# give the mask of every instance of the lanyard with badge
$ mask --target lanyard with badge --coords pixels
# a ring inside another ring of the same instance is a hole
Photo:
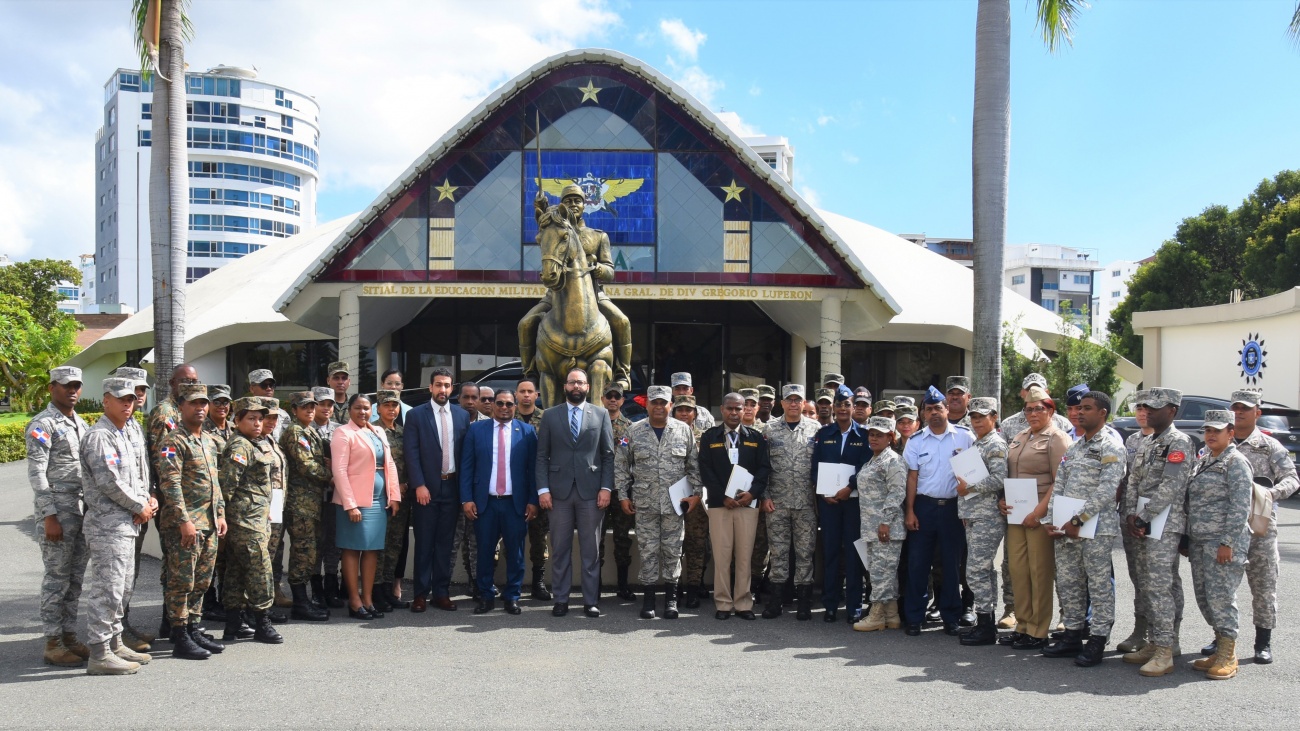
[[[738,442],[739,433],[738,432],[728,432],[726,436],[728,443],[728,455],[730,462],[734,465],[738,464],[739,455]]]

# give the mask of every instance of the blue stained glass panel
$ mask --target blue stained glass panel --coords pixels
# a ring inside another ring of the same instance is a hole
[[[584,218],[587,226],[605,231],[612,245],[631,244],[654,244],[656,232],[655,193],[655,153],[624,152],[550,151],[542,150],[542,179],[547,182],[544,187],[552,204],[559,203],[558,195],[563,185],[573,182],[582,187],[586,195]],[[523,239],[528,243],[536,242],[537,227],[533,212],[533,200],[538,191],[537,158],[535,151],[525,151],[524,159]]]

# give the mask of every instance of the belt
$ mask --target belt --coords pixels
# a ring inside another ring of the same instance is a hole
[[[445,473],[441,475],[441,479],[445,481],[453,478],[457,474],[453,471],[454,472]]]
[[[921,500],[925,500],[936,505],[943,506],[951,502],[955,502],[955,498],[937,498],[917,493],[916,498]]]
[[[488,497],[492,499],[496,499],[500,500],[511,499],[514,495],[501,495],[489,494]]]

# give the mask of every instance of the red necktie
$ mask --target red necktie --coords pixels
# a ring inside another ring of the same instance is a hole
[[[506,488],[507,453],[506,440],[506,424],[499,423],[498,428],[498,451],[496,484],[495,489],[497,495],[504,496]]]

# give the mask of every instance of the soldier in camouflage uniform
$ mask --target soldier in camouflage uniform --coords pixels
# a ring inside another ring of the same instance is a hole
[[[335,511],[327,506],[332,499],[333,487],[332,481],[324,486],[323,503],[317,538],[319,562],[312,576],[321,575],[323,589],[318,591],[314,601],[319,607],[341,608],[345,605],[340,594],[339,573],[341,552],[335,539]],[[310,427],[319,435],[324,451],[326,465],[330,462],[330,445],[333,432],[339,425],[333,418],[335,393],[331,387],[312,387],[312,395],[317,405]],[[313,580],[313,591],[317,590]]]
[[[537,510],[538,515],[527,524],[529,559],[532,569],[531,597],[539,601],[549,601],[553,598],[544,581],[546,564],[549,558],[549,510]],[[515,418],[524,423],[531,425],[535,430],[539,430],[544,409],[535,406],[538,395],[537,385],[533,380],[526,378],[520,380],[516,387],[517,409]]]
[[[1255,631],[1254,650],[1256,664],[1272,663],[1271,634],[1277,619],[1277,586],[1279,555],[1277,543],[1277,503],[1295,493],[1300,486],[1295,465],[1286,449],[1274,438],[1261,432],[1256,426],[1261,395],[1258,391],[1234,391],[1230,398],[1235,421],[1235,437],[1238,450],[1250,462],[1255,478],[1268,478],[1273,483],[1268,489],[1273,499],[1273,509],[1266,534],[1262,536],[1251,536],[1245,574],[1251,591]]]
[[[751,589],[755,605],[761,600],[761,594],[764,590],[764,578],[767,572],[769,556],[769,550],[766,526],[766,515],[760,508],[758,518],[751,561]],[[757,421],[758,399],[758,392],[756,388],[746,388],[739,391],[745,402],[741,421],[742,425],[753,428],[761,433],[765,433],[765,423]]]
[[[346,424],[349,419],[347,411],[348,392],[350,385],[350,367],[346,361],[338,361],[330,364],[328,368],[327,381],[332,391],[331,421],[337,424]]]
[[[904,523],[903,506],[906,496],[907,468],[901,456],[890,448],[895,432],[895,421],[890,417],[874,416],[867,419],[866,429],[873,456],[859,471],[856,479],[862,528],[868,557],[868,567],[872,589],[870,598],[871,606],[869,613],[852,626],[856,631],[874,631],[899,628],[901,624],[897,606],[899,594],[898,567],[903,542],[907,535]]]
[[[1142,445],[1136,457],[1122,509],[1127,532],[1140,540],[1137,553],[1139,582],[1135,589],[1143,594],[1152,641],[1143,649],[1123,656],[1126,663],[1143,663],[1139,672],[1144,676],[1159,676],[1173,671],[1173,658],[1179,654],[1178,630],[1182,614],[1182,589],[1178,571],[1179,543],[1185,528],[1187,485],[1195,452],[1192,439],[1172,425],[1173,418],[1181,401],[1181,392],[1171,388],[1151,388],[1135,406],[1146,409],[1148,424],[1155,431]],[[1170,510],[1161,539],[1150,536],[1152,521],[1166,509]]]
[[[103,381],[104,416],[88,431],[81,443],[80,464],[85,510],[83,528],[91,555],[91,576],[87,602],[89,659],[86,672],[92,675],[117,675],[133,673],[151,657],[136,653],[121,643],[122,621],[128,589],[134,577],[134,546],[139,527],[153,516],[158,506],[156,499],[150,496],[148,482],[148,455],[134,450],[124,431],[134,409],[135,397],[134,381],[123,378],[108,378]]]
[[[1137,410],[1135,418],[1139,428],[1125,440],[1126,463],[1126,474],[1121,483],[1120,492],[1117,496],[1117,504],[1123,505],[1133,469],[1136,456],[1144,440],[1148,438],[1152,430],[1146,424],[1146,409]],[[1148,644],[1149,636],[1148,615],[1141,592],[1134,592],[1134,609],[1135,621],[1133,633],[1117,645],[1117,649],[1126,653],[1140,650]],[[1135,587],[1139,584],[1138,561],[1138,551],[1141,540],[1132,536],[1127,530],[1121,530],[1123,547],[1125,552],[1128,574],[1131,582]],[[1146,390],[1135,392],[1134,398],[1136,402],[1146,396]]]
[[[1068,521],[1048,529],[1055,539],[1056,585],[1065,625],[1064,634],[1045,648],[1043,654],[1049,657],[1074,657],[1077,665],[1087,667],[1099,665],[1114,622],[1115,596],[1111,555],[1120,526],[1118,514],[1114,508],[1114,499],[1126,470],[1126,456],[1123,448],[1105,429],[1111,406],[1109,397],[1102,392],[1090,391],[1082,396],[1077,418],[1084,434],[1069,447],[1058,470],[1047,512],[1048,520],[1055,522],[1055,503],[1063,497],[1084,500],[1083,509]],[[1095,538],[1079,538],[1080,529],[1092,518],[1096,519]],[[1083,642],[1089,604],[1092,612],[1089,637],[1085,649]]]
[[[212,436],[216,445],[218,455],[224,450],[225,444],[233,435],[235,431],[230,413],[232,401],[231,388],[225,384],[208,384],[208,390],[210,401],[209,410],[203,424],[203,430]]]
[[[263,425],[263,437],[269,438],[272,442],[278,445],[279,437],[292,421],[291,416],[280,407],[280,402],[275,396],[277,384],[270,369],[257,369],[248,374],[249,390],[252,396],[266,399],[266,404],[270,410],[269,415],[275,417],[274,421]]]
[[[89,427],[74,409],[82,387],[80,369],[66,366],[53,369],[49,372],[51,403],[26,425],[25,433],[29,481],[34,493],[35,528],[44,566],[40,600],[40,616],[46,642],[43,659],[46,664],[63,667],[78,667],[89,657],[89,651],[76,637],[77,610],[89,554],[83,527],[80,448]]]
[[[646,586],[641,618],[654,619],[656,586],[662,584],[665,597],[664,618],[677,619],[676,587],[680,575],[684,521],[674,507],[669,488],[683,478],[687,479],[690,495],[683,500],[690,511],[699,510],[702,483],[699,477],[697,443],[691,428],[680,421],[667,417],[671,390],[664,386],[652,386],[647,391],[649,417],[628,427],[624,437],[628,443],[616,451],[616,487],[623,511],[635,517],[640,559],[639,580]]]
[[[134,382],[136,397],[132,418],[128,420],[124,430],[134,449],[143,455],[148,452],[146,432],[137,416],[144,413],[149,388],[147,370],[135,367],[122,366],[116,369],[110,376],[129,379]],[[130,602],[135,588],[133,579],[132,585],[128,587],[122,639],[132,650],[139,652],[148,652],[151,648],[150,643],[154,640],[154,636],[133,627],[130,621]],[[134,566],[135,572],[134,576],[138,579],[140,557],[148,527],[147,523],[140,526],[140,531],[137,537]]]
[[[671,374],[670,381],[674,399],[680,396],[690,396],[694,398],[693,380],[691,374],[687,372],[679,372]],[[696,415],[692,423],[699,434],[715,425],[715,419],[707,408],[702,407],[696,409]]]
[[[164,611],[170,624],[174,658],[203,659],[224,650],[224,646],[205,638],[199,629],[203,598],[211,582],[216,559],[218,537],[225,534],[224,505],[217,480],[215,441],[201,429],[209,406],[207,386],[198,384],[183,384],[178,387],[181,423],[164,438],[158,449],[159,491],[163,495],[160,538],[167,546],[165,553],[168,581],[164,588]]]
[[[1203,617],[1214,629],[1217,647],[1214,655],[1194,662],[1193,668],[1204,671],[1209,679],[1229,679],[1237,674],[1236,641],[1238,630],[1237,590],[1242,580],[1252,534],[1248,526],[1254,489],[1252,469],[1249,461],[1234,442],[1234,414],[1226,410],[1208,410],[1205,415],[1204,431],[1206,447],[1194,468],[1187,490],[1187,518],[1188,552],[1196,601]]]
[[[630,587],[629,576],[633,540],[631,533],[634,527],[634,518],[623,511],[619,500],[612,500],[606,512],[605,523],[611,529],[617,573],[617,597],[629,601],[635,600],[635,596]],[[620,384],[611,384],[603,395],[603,404],[610,414],[615,452],[626,446],[625,439],[626,431],[633,424],[621,411],[624,401],[624,393]],[[600,547],[600,560],[603,567],[606,543],[602,541]]]
[[[901,456],[908,440],[916,432],[918,424],[918,412],[914,404],[899,404],[896,400],[895,417],[897,438],[894,448]]]
[[[971,398],[968,410],[976,440],[974,446],[979,452],[989,476],[970,486],[957,476],[958,514],[965,524],[967,546],[966,567],[967,582],[973,595],[977,621],[974,628],[960,635],[960,644],[967,646],[993,645],[998,638],[993,616],[997,595],[997,577],[994,566],[996,554],[1006,536],[1006,520],[998,506],[1008,472],[1007,459],[1007,443],[995,429],[998,407],[998,400],[990,397]]]
[[[762,507],[766,515],[771,561],[770,579],[774,589],[762,614],[766,620],[781,616],[782,608],[779,588],[791,577],[790,556],[792,548],[795,557],[793,576],[797,600],[797,619],[807,621],[811,616],[813,566],[817,535],[817,519],[811,463],[815,437],[821,426],[816,420],[801,415],[804,398],[804,387],[800,384],[788,384],[783,387],[783,416],[768,423],[764,432],[769,444],[769,452],[772,469],[766,498]]]
[[[240,613],[246,611],[252,614],[253,639],[270,644],[282,643],[283,639],[271,624],[267,611],[273,603],[273,574],[271,566],[269,509],[272,497],[272,472],[276,459],[270,443],[261,438],[262,421],[269,409],[259,397],[244,397],[234,403],[237,433],[228,443],[220,459],[219,481],[225,503],[228,526],[228,561],[223,598],[228,615],[223,640],[246,639]]]
[[[413,496],[409,493],[408,478],[404,454],[404,428],[396,422],[401,409],[400,392],[393,390],[381,390],[376,393],[375,406],[379,418],[377,424],[384,429],[391,454],[397,470],[401,494],[401,500],[396,514],[390,515],[387,520],[385,546],[378,573],[378,583],[371,589],[374,606],[382,612],[390,612],[394,607],[405,608],[410,605],[396,597],[400,592],[397,568],[399,561],[407,552]]]
[[[261,396],[261,400],[268,412],[262,423],[259,445],[265,442],[273,457],[272,476],[273,489],[284,490],[287,496],[287,459],[279,444],[279,440],[289,423],[287,415],[279,406],[279,401],[273,396]],[[284,561],[284,540],[287,530],[282,516],[281,523],[272,523],[268,549],[272,557],[274,601],[272,606],[287,608],[292,606],[292,600],[283,592],[282,585]],[[282,623],[287,621],[287,615],[273,609],[267,613],[273,623]]]
[[[684,602],[686,608],[698,608],[702,599],[707,596],[703,583],[707,561],[712,552],[707,511],[702,508],[685,516],[685,531],[682,549],[682,580],[684,596],[679,596]],[[673,418],[690,426],[698,450],[699,440],[704,430],[699,427],[694,397],[689,395],[673,396]]]
[[[758,393],[758,407],[756,415],[756,421],[765,425],[772,421],[775,416],[773,412],[777,397],[777,393],[775,387],[765,384],[760,384],[756,389]]]
[[[970,385],[970,379],[964,376],[949,376],[946,381],[945,394],[949,411],[949,420],[950,424],[963,426],[969,429],[971,425],[971,420],[968,411],[968,405],[971,398]]]
[[[323,595],[322,577],[314,572],[319,561],[317,540],[319,532],[324,493],[333,476],[319,432],[310,427],[317,405],[311,391],[292,393],[289,401],[296,421],[285,429],[281,437],[280,447],[286,458],[288,472],[284,511],[284,521],[291,540],[288,579],[292,595],[291,618],[309,621],[326,621],[329,617],[328,610],[311,602],[306,591],[309,580],[317,596]]]
[[[179,409],[176,393],[181,384],[199,384],[196,368],[189,364],[180,364],[173,369],[169,383],[169,396],[157,403],[149,413],[144,431],[146,452],[150,470],[150,482],[152,493],[160,502],[163,498],[157,489],[158,461],[158,450],[164,438],[177,428],[180,422]],[[167,563],[165,559],[166,546],[159,540],[160,550],[163,554],[160,571],[160,583],[164,588],[167,584]],[[170,636],[171,629],[164,611],[157,636],[161,638]],[[138,545],[141,546],[148,529],[145,525],[138,533]],[[161,509],[155,515],[155,526],[160,528],[161,514]],[[126,624],[130,627],[129,610],[129,594]],[[127,429],[130,438],[130,425]],[[138,560],[136,567],[138,575]]]

